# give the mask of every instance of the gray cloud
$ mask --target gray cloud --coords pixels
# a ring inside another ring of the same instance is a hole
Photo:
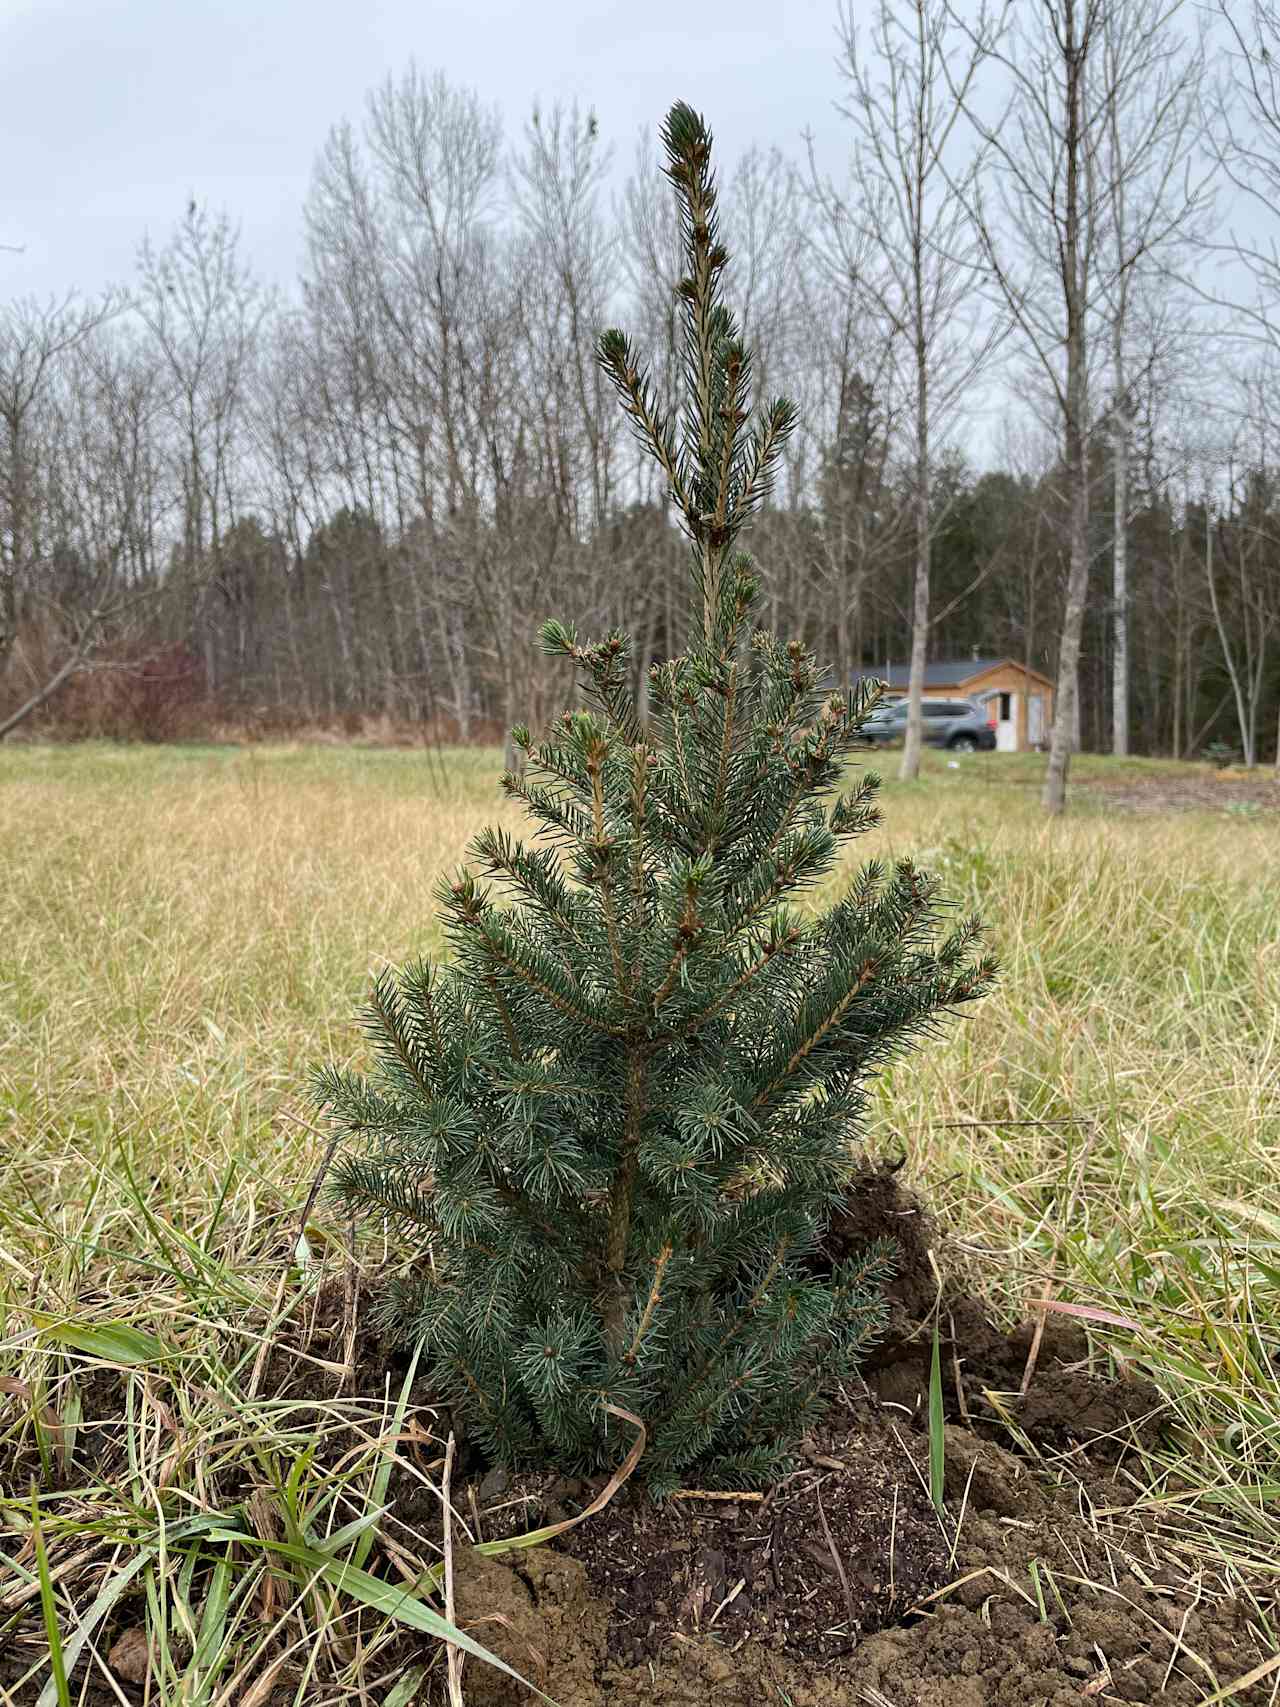
[[[145,232],[162,241],[192,195],[242,224],[245,254],[265,280],[288,285],[301,258],[303,203],[314,157],[332,123],[358,115],[367,89],[414,58],[500,107],[513,142],[534,102],[573,101],[593,108],[625,174],[639,130],[655,124],[676,95],[698,104],[713,122],[727,162],[752,141],[800,153],[800,132],[811,126],[833,161],[841,148],[832,0],[744,0],[732,8],[666,0],[539,4],[531,0],[367,0],[0,0],[0,63],[4,67],[3,149],[10,166],[0,204],[0,242],[23,246],[23,254],[0,253],[0,296],[96,289],[132,278],[136,249]]]

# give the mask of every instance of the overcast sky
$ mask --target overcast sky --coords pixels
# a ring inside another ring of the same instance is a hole
[[[287,0],[0,0],[0,243],[23,246],[20,255],[0,251],[0,297],[101,288],[131,278],[138,245],[145,232],[162,241],[192,196],[241,222],[246,256],[265,280],[287,285],[298,272],[302,209],[313,161],[329,127],[345,116],[358,117],[367,90],[413,58],[500,106],[514,141],[534,101],[577,100],[595,109],[622,176],[642,126],[654,128],[674,98],[690,100],[711,119],[727,165],[751,140],[799,153],[801,131],[812,127],[832,164],[844,151],[836,100],[836,0],[734,0],[733,6],[686,0]]]

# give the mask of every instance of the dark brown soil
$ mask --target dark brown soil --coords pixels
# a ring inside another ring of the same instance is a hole
[[[849,1653],[862,1636],[896,1623],[907,1609],[946,1579],[947,1550],[936,1516],[909,1458],[883,1417],[865,1408],[858,1417],[844,1416],[808,1446],[806,1468],[787,1478],[763,1500],[681,1500],[659,1508],[643,1497],[616,1499],[603,1514],[567,1535],[562,1546],[585,1564],[591,1584],[613,1607],[614,1655],[637,1662],[657,1656],[675,1631],[693,1637],[714,1631],[730,1647],[749,1637],[775,1650],[823,1660]]]
[[[1135,813],[1190,811],[1233,811],[1247,814],[1280,813],[1280,783],[1260,768],[1252,772],[1241,769],[1214,770],[1206,766],[1201,774],[1166,777],[1126,777],[1089,782],[1087,792],[1111,809]]]
[[[629,1489],[551,1546],[490,1557],[456,1552],[458,1621],[562,1707],[697,1707],[776,1702],[801,1707],[1067,1707],[1089,1702],[1194,1707],[1271,1657],[1257,1605],[1229,1598],[1220,1580],[1186,1566],[1140,1524],[1113,1515],[1126,1506],[1125,1456],[1160,1428],[1158,1395],[1145,1382],[1100,1377],[1080,1326],[1049,1317],[1024,1394],[1034,1327],[1003,1333],[970,1295],[945,1284],[940,1307],[947,1416],[945,1514],[936,1515],[928,1494],[926,1393],[938,1280],[930,1251],[946,1274],[938,1232],[890,1171],[866,1172],[834,1222],[824,1260],[837,1260],[867,1239],[893,1234],[902,1252],[888,1332],[857,1391],[846,1392],[781,1484],[756,1498],[682,1498],[657,1507]],[[382,1391],[390,1362],[372,1340],[350,1338],[351,1302],[336,1288],[263,1369],[262,1390],[331,1397],[336,1390]],[[493,1471],[455,1489],[455,1509],[491,1540],[580,1512],[599,1486]],[[500,1673],[469,1659],[462,1682],[470,1707],[514,1707],[535,1697]],[[438,1507],[420,1481],[405,1477],[389,1489],[397,1521],[438,1533]],[[283,1672],[263,1707],[351,1699]],[[87,1706],[146,1698],[122,1664],[116,1695],[86,1690]],[[399,1646],[405,1667],[440,1657],[435,1644],[407,1632]],[[1274,1674],[1231,1696],[1233,1707],[1270,1703]],[[121,1619],[102,1633],[107,1649],[139,1621],[139,1607],[121,1608]],[[445,1701],[440,1665],[434,1664],[421,1701]],[[331,1368],[297,1361],[300,1345]]]
[[[1050,1314],[1044,1322],[1027,1391],[1022,1391],[1035,1340],[1036,1323],[1028,1321],[1008,1333],[993,1325],[979,1300],[946,1282],[938,1314],[941,1342],[944,1405],[948,1417],[992,1438],[1006,1438],[1009,1418],[1037,1446],[1056,1451],[1087,1442],[1089,1460],[1116,1460],[1131,1446],[1150,1442],[1158,1432],[1161,1403],[1156,1389],[1142,1378],[1119,1381],[1102,1378],[1092,1369],[1088,1336],[1077,1322]],[[899,1243],[899,1268],[889,1290],[891,1310],[888,1332],[863,1369],[868,1388],[879,1401],[920,1422],[927,1401],[938,1279],[930,1251],[937,1260],[942,1241],[921,1204],[900,1186],[893,1172],[884,1168],[865,1172],[833,1221],[828,1240],[831,1257],[840,1259],[875,1237],[888,1233]]]
[[[926,1215],[889,1171],[865,1173],[832,1227],[828,1257],[838,1259],[866,1240],[892,1233],[902,1251],[888,1332],[866,1371],[867,1393],[849,1394],[802,1454],[802,1467],[760,1500],[675,1500],[659,1508],[628,1491],[549,1550],[472,1561],[464,1607],[488,1612],[481,1638],[565,1707],[785,1702],[801,1707],[1078,1707],[1079,1702],[1146,1702],[1193,1707],[1267,1658],[1266,1635],[1247,1607],[1174,1570],[1140,1524],[1096,1523],[1088,1489],[1101,1489],[1112,1509],[1126,1505],[1120,1460],[1159,1428],[1159,1395],[1143,1380],[1106,1380],[1090,1369],[1088,1338],[1076,1323],[1047,1321],[1024,1395],[1034,1324],[1001,1333],[972,1297],[945,1287],[941,1307],[946,1394],[946,1515],[939,1521],[928,1496],[926,1403],[939,1240]],[[585,1506],[595,1487],[497,1475],[477,1483],[486,1535],[501,1533],[504,1520],[526,1527]],[[467,1665],[467,1701],[509,1704],[533,1698],[505,1679]],[[1271,1677],[1232,1697],[1243,1707],[1270,1701]],[[1029,1442],[1053,1464],[1014,1453],[999,1440]],[[534,1653],[547,1662],[529,1674]]]
[[[909,1619],[863,1638],[849,1653],[827,1661],[798,1659],[783,1645],[735,1634],[718,1624],[691,1638],[671,1628],[651,1661],[636,1662],[620,1649],[610,1624],[618,1606],[601,1597],[582,1562],[547,1549],[496,1560],[472,1556],[461,1569],[458,1613],[495,1652],[529,1676],[561,1707],[703,1707],[708,1699],[733,1707],[776,1701],[804,1707],[1080,1707],[1081,1702],[1131,1702],[1193,1707],[1255,1666],[1264,1651],[1243,1607],[1234,1602],[1196,1602],[1192,1591],[1137,1576],[1114,1547],[1101,1589],[1080,1587],[1079,1530],[1046,1513],[1022,1528],[989,1513],[968,1518],[951,1578],[958,1586]],[[502,1675],[468,1662],[463,1682],[471,1707],[511,1707],[534,1698]],[[1260,1707],[1270,1696],[1265,1682],[1232,1697],[1242,1707]]]

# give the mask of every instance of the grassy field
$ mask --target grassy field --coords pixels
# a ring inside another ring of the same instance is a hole
[[[418,1680],[392,1672],[395,1630],[373,1588],[333,1583],[334,1539],[358,1565],[367,1558],[392,1463],[434,1489],[439,1462],[412,1443],[397,1381],[368,1392],[350,1379],[350,1346],[316,1326],[321,1281],[361,1282],[322,1206],[301,1245],[298,1219],[323,1150],[303,1094],[310,1064],[361,1050],[352,1017],[374,968],[440,946],[430,893],[484,819],[516,821],[496,792],[497,755],[313,748],[35,748],[0,749],[0,1655],[9,1638],[56,1703],[61,1687],[29,1625],[36,1612],[68,1667],[129,1595],[144,1595],[156,1701],[265,1703],[285,1661],[326,1698],[408,1703]],[[1005,971],[997,992],[934,1049],[902,1061],[879,1082],[871,1141],[875,1153],[901,1155],[936,1207],[972,1280],[1011,1318],[1044,1296],[1111,1312],[1133,1326],[1096,1326],[1096,1353],[1151,1375],[1166,1403],[1166,1446],[1145,1460],[1140,1491],[1187,1551],[1280,1575],[1280,816],[1222,786],[1219,809],[1120,811],[1111,790],[1159,796],[1205,771],[1151,762],[1081,761],[1071,815],[1048,824],[1037,810],[1038,760],[979,755],[951,767],[933,754],[921,783],[885,787],[886,824],[861,851],[914,854],[987,919]],[[315,1369],[316,1397],[275,1399],[263,1368],[278,1341]],[[119,1419],[97,1437],[89,1420],[103,1382],[119,1382]],[[434,1560],[421,1535],[392,1538],[407,1580]],[[338,1471],[315,1469],[310,1455],[328,1434],[346,1442]],[[19,1684],[0,1669],[0,1702]]]

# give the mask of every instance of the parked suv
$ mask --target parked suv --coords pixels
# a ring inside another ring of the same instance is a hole
[[[922,703],[922,737],[925,743],[958,752],[993,750],[996,745],[996,735],[983,708],[974,701],[925,698]],[[908,713],[908,704],[906,698],[878,706],[863,727],[862,736],[875,744],[886,744],[904,738]]]

